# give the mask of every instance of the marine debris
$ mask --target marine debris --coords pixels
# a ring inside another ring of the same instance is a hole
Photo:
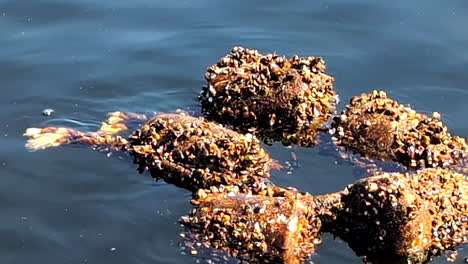
[[[153,177],[192,191],[218,185],[236,185],[244,189],[253,189],[262,184],[265,179],[269,177],[270,166],[273,162],[266,151],[262,148],[258,139],[250,134],[240,134],[215,123],[206,121],[202,118],[195,118],[183,113],[175,114],[158,114],[127,138],[114,135],[127,129],[125,121],[136,118],[145,119],[146,117],[133,114],[125,114],[120,112],[110,113],[109,121],[103,123],[100,129],[96,132],[83,132],[72,129],[52,127],[42,128],[28,128],[24,135],[29,137],[27,147],[32,150],[42,149],[66,144],[77,143],[95,146],[105,146],[110,148],[127,152],[133,157],[140,173],[148,170]]]
[[[326,73],[325,61],[319,57],[304,57],[294,56],[289,59],[275,54],[260,54],[257,50],[240,47],[234,47],[229,54],[221,58],[219,62],[209,67],[205,75],[207,84],[203,89],[199,98],[203,112],[207,118],[226,125],[242,133],[253,133],[268,142],[279,141],[286,145],[295,144],[302,146],[312,146],[318,143],[317,136],[318,130],[332,117],[338,98],[333,88],[334,78]]]
[[[429,117],[412,109],[408,106],[400,104],[387,96],[385,91],[373,91],[372,93],[360,95],[352,98],[344,111],[333,119],[332,128],[333,139],[335,144],[357,153],[367,158],[394,161],[410,168],[445,167],[457,164],[468,157],[467,152],[468,147],[464,138],[453,136],[449,133],[447,128],[441,120],[440,114],[435,112]]]
[[[321,226],[321,222],[317,216],[320,209],[315,203],[315,199],[310,195],[302,194],[296,190],[290,190],[272,186],[266,187],[263,194],[242,193],[236,188],[228,187],[209,191],[201,190],[197,193],[198,199],[192,201],[196,206],[191,216],[183,217],[182,222],[191,228],[184,236],[191,241],[197,241],[190,245],[199,245],[198,249],[194,246],[189,250],[197,252],[202,248],[210,248],[221,249],[227,252],[232,256],[249,263],[286,263],[290,264],[299,263],[306,259],[315,251],[316,245],[322,243],[319,234]]]
[[[269,172],[272,161],[267,152],[262,148],[258,139],[250,134],[243,135],[212,122],[208,122],[201,118],[197,118],[184,114],[159,114],[132,134],[129,139],[129,151],[138,167],[140,173],[148,169],[153,177],[192,191],[219,185],[236,185],[244,189],[253,189],[262,184],[264,180],[270,176]]]
[[[199,241],[195,244],[224,250],[233,256],[251,263],[300,263],[314,253],[322,233],[330,233],[345,240],[365,261],[378,263],[380,259],[406,258],[415,263],[425,263],[434,257],[468,242],[468,177],[448,169],[430,168],[410,174],[384,173],[359,181],[340,192],[314,196],[291,189],[280,188],[268,181],[269,169],[273,162],[254,136],[240,134],[215,123],[183,114],[160,114],[145,123],[142,127],[127,138],[114,135],[127,129],[124,123],[129,119],[146,117],[117,112],[112,114],[97,132],[83,132],[66,128],[29,128],[24,135],[30,137],[26,146],[32,149],[41,149],[68,143],[78,143],[100,146],[104,145],[131,153],[141,172],[148,170],[154,178],[163,180],[194,192],[195,208],[191,216],[183,218],[183,222],[189,227],[188,238]]]
[[[26,148],[32,151],[40,150],[52,147],[55,147],[66,144],[80,144],[96,146],[109,146],[107,147],[120,150],[128,144],[128,140],[119,136],[113,136],[129,129],[127,128],[126,121],[130,120],[148,120],[146,116],[141,114],[127,113],[117,111],[108,114],[108,119],[104,122],[101,123],[101,127],[95,132],[83,132],[75,129],[62,127],[29,128],[28,127],[23,135],[29,138],[26,144]]]
[[[42,115],[47,116],[51,116],[55,111],[56,110],[49,108],[47,108],[42,111]]]
[[[468,243],[468,177],[447,169],[431,168],[412,173],[385,173],[372,177],[364,179],[346,188],[341,199],[341,206],[333,208],[333,224],[326,224],[332,229],[327,231],[345,240],[356,253],[366,261],[378,263],[382,259],[388,260],[402,258],[406,258],[412,263],[428,263],[432,257],[440,255],[451,250],[455,250],[457,246]]]
[[[328,232],[345,240],[355,252],[367,262],[378,263],[382,260],[406,259],[412,263],[428,263],[433,256],[440,255],[461,245],[468,242],[468,180],[466,176],[447,169],[431,168],[413,174],[385,173],[364,179],[349,186],[343,191],[314,197],[296,190],[270,186],[261,194],[239,192],[237,188],[225,187],[209,191],[199,190],[197,199],[193,201],[196,207],[190,216],[183,217],[182,222],[190,228],[186,236],[197,241],[201,247],[210,247],[224,250],[233,256],[251,263],[300,263],[313,253],[322,233]]]
[[[437,112],[429,117],[393,100],[383,90],[353,97],[343,112],[332,119],[331,130],[335,144],[369,159],[397,162],[415,170],[410,173],[371,172],[373,176],[350,185],[341,191],[315,196],[290,188],[278,187],[269,181],[270,169],[277,165],[263,148],[257,136],[267,143],[275,141],[307,147],[316,145],[318,133],[334,114],[338,96],[333,89],[333,77],[326,74],[324,59],[316,57],[301,58],[296,55],[289,59],[273,54],[262,55],[256,50],[234,47],[230,53],[208,68],[205,77],[208,83],[199,97],[206,120],[182,113],[170,114],[161,113],[150,119],[143,115],[119,112],[112,113],[96,132],[84,132],[69,128],[53,127],[27,129],[24,135],[30,138],[25,147],[35,150],[67,144],[86,144],[100,149],[124,151],[133,157],[140,173],[147,171],[157,180],[163,180],[192,192],[194,209],[190,215],[182,218],[182,222],[187,228],[185,244],[195,253],[201,248],[215,248],[249,263],[276,263],[295,264],[304,262],[314,253],[323,233],[329,233],[344,240],[365,262],[378,263],[382,261],[406,259],[408,263],[428,263],[431,258],[456,249],[460,245],[468,243],[468,206],[467,147],[465,139],[451,135]],[[130,129],[128,125],[133,119],[145,123],[128,137],[118,135]]]

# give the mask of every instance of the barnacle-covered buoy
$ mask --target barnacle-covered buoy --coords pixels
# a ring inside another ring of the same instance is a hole
[[[256,195],[240,192],[236,189],[229,186],[215,191],[199,191],[197,199],[193,201],[197,206],[189,217],[182,217],[182,222],[188,227],[188,231],[184,235],[187,245],[192,245],[191,250],[200,251],[194,246],[198,245],[202,248],[211,248],[220,249],[239,259],[253,263],[277,263],[298,264],[310,257],[321,240],[319,233],[321,228],[321,222],[315,210],[319,210],[314,197],[306,194],[302,194],[296,190],[290,190],[272,186],[265,187],[263,195]]]
[[[316,144],[318,129],[322,126],[332,117],[338,98],[333,87],[334,78],[326,73],[325,61],[321,58],[311,56],[303,58],[294,55],[291,59],[274,54],[260,54],[257,50],[240,47],[234,47],[230,53],[224,57],[217,63],[209,67],[205,75],[207,84],[203,89],[199,98],[203,112],[208,119],[227,125],[232,128],[243,133],[253,133],[267,141],[280,141],[286,145],[295,144],[302,146],[312,146]]]
[[[167,182],[192,191],[219,185],[236,185],[246,188],[254,188],[261,183],[264,179],[269,177],[269,171],[272,161],[266,151],[262,148],[258,139],[250,134],[243,135],[215,123],[181,113],[182,114],[160,114],[143,125],[141,129],[133,133],[129,139],[129,151],[138,167],[140,172],[147,170],[157,179],[162,179]]]
[[[346,241],[355,252],[367,262],[372,263],[394,260],[407,260],[411,263],[427,263],[431,258],[456,249],[460,245],[468,243],[468,178],[464,175],[443,168],[429,168],[415,173],[382,173],[359,181],[338,192],[314,196],[291,189],[286,189],[270,185],[257,192],[240,192],[237,187],[225,187],[206,190],[200,190],[193,201],[195,208],[190,216],[183,217],[183,222],[189,229],[186,236],[193,245],[221,249],[233,256],[254,263],[299,263],[310,256],[320,242],[321,233],[330,233]]]
[[[58,127],[34,128],[27,129],[24,135],[29,137],[27,148],[34,150],[49,148],[65,144],[82,144],[127,152],[133,156],[140,172],[149,171],[153,177],[192,191],[219,185],[236,185],[243,189],[256,189],[264,185],[273,162],[256,137],[250,134],[241,134],[213,122],[207,121],[203,118],[192,117],[184,113],[170,114],[158,114],[144,124],[128,138],[124,138],[116,134],[129,129],[124,122],[135,119],[146,120],[146,116],[128,113],[115,112],[109,115],[109,119],[101,124],[101,128],[95,132],[82,132],[74,129]]]
[[[361,155],[367,158],[394,161],[411,168],[444,167],[455,165],[467,158],[467,145],[464,138],[452,136],[440,118],[440,114],[434,113],[431,117],[417,112],[408,106],[400,104],[387,96],[385,91],[373,91],[372,93],[360,95],[352,98],[344,111],[334,119],[332,125],[333,139],[336,144]]]
[[[333,226],[330,232],[346,241],[355,252],[369,262],[405,258],[412,263],[427,263],[431,258],[455,249],[460,245],[468,242],[468,177],[447,169],[435,168],[429,168],[412,174],[390,173],[385,173],[364,179],[346,188],[341,199],[341,205],[335,208],[333,223],[325,226]]]

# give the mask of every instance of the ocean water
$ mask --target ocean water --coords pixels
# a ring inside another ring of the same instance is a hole
[[[87,130],[96,129],[108,112],[117,110],[142,113],[171,112],[180,109],[200,113],[196,98],[204,82],[204,70],[237,45],[285,55],[322,56],[328,65],[328,70],[336,79],[336,89],[340,96],[342,109],[351,96],[377,89],[387,90],[390,96],[425,113],[439,111],[453,134],[468,137],[468,76],[466,72],[468,65],[468,2],[460,0],[448,1],[400,1],[340,0],[319,1],[213,0],[188,1],[152,0],[0,0],[0,209],[0,263],[153,263],[195,263],[206,259],[181,254],[179,233],[183,231],[177,220],[191,210],[189,192],[161,182],[155,182],[147,175],[139,175],[128,157],[118,153],[108,155],[77,146],[60,147],[37,152],[29,152],[24,148],[25,138],[21,135],[27,127],[60,125]],[[314,194],[337,191],[360,177],[350,163],[340,162],[332,155],[323,155],[325,146],[305,149],[275,146],[267,147],[273,157],[283,163],[290,159],[291,152],[296,153],[300,166],[289,175],[283,172],[274,172],[273,181],[281,186],[294,186]],[[362,263],[345,244],[328,236],[311,260],[317,263]],[[465,263],[468,251],[466,245],[456,263]],[[56,111],[49,117],[41,115],[44,108],[51,108]],[[438,258],[432,263],[447,263],[444,258]]]

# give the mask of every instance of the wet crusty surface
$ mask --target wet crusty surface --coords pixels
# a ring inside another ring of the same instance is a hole
[[[344,190],[315,197],[297,190],[278,187],[267,180],[273,162],[253,134],[240,134],[215,123],[183,114],[159,114],[131,135],[128,140],[112,135],[126,126],[110,126],[97,133],[86,133],[70,129],[58,128],[31,129],[26,134],[41,144],[33,145],[42,148],[76,142],[94,145],[109,145],[127,150],[134,158],[140,172],[148,170],[154,178],[161,179],[193,192],[195,208],[191,215],[181,220],[189,228],[186,236],[193,251],[198,251],[193,245],[221,249],[238,258],[253,263],[301,263],[314,253],[323,232],[343,238],[365,261],[378,263],[382,260],[406,258],[412,263],[424,263],[467,242],[467,207],[466,144],[464,139],[450,135],[436,112],[429,118],[391,99],[381,90],[353,98],[343,113],[335,118],[332,127],[334,142],[367,158],[398,162],[411,169],[430,167],[450,167],[465,174],[459,174],[449,169],[426,169],[409,174],[395,173],[380,173],[351,185]],[[272,64],[262,67],[258,61],[247,67],[250,76],[259,71],[275,76],[272,82],[281,82],[278,99],[268,104],[283,113],[279,106],[293,108],[298,99],[286,102],[282,92],[303,95],[305,74],[295,68],[294,63],[304,64],[301,69],[307,73],[307,66],[320,67],[321,60],[313,57],[285,59],[272,54],[264,58],[255,51],[239,49],[232,52],[242,65],[237,65],[235,60],[220,63],[233,63],[237,71],[246,63],[244,56],[259,56]],[[246,118],[249,131],[266,139],[266,133],[282,131],[269,139],[304,146],[314,145],[321,117],[318,109],[312,108],[316,118],[311,121],[291,119],[300,122],[284,126],[288,120],[277,122],[278,115],[268,114],[269,129],[262,129],[257,117],[258,111],[268,109],[250,94],[240,101],[250,103],[254,111],[243,108],[242,118]],[[206,88],[214,95],[230,87],[229,81],[221,78]],[[233,83],[249,90],[253,84],[241,77],[241,83]],[[220,73],[215,69],[213,82]],[[214,99],[210,95],[207,102],[212,103]],[[238,131],[246,129],[239,124]],[[227,85],[219,91],[212,90]],[[317,73],[317,69],[311,68],[312,72]],[[263,90],[255,91],[265,95]],[[276,124],[278,129],[270,129]],[[321,82],[315,79],[314,85]],[[258,89],[271,89],[265,86]]]
[[[196,206],[191,215],[182,218],[183,223],[191,229],[183,235],[198,242],[189,245],[200,245],[191,247],[191,251],[206,247],[224,250],[233,256],[251,263],[286,263],[290,264],[301,263],[314,252],[317,244],[321,243],[320,235],[321,223],[319,216],[320,207],[316,203],[315,198],[310,195],[301,193],[294,189],[286,189],[274,186],[268,186],[264,188],[261,194],[239,192],[238,188],[229,187],[208,191],[202,190],[198,192],[193,202]]]
[[[193,202],[195,208],[190,216],[183,217],[183,222],[190,230],[183,235],[189,238],[191,250],[199,251],[200,247],[221,249],[233,256],[254,263],[300,263],[308,258],[315,250],[323,233],[330,233],[345,240],[355,252],[367,262],[378,263],[382,260],[397,260],[406,259],[412,263],[428,263],[431,258],[456,249],[459,245],[468,243],[468,177],[448,169],[430,168],[414,173],[384,173],[358,181],[341,191],[317,196],[312,196],[294,189],[286,189],[272,185],[265,185],[258,191],[240,191],[238,187],[225,186],[198,191]]]
[[[129,151],[138,167],[139,172],[148,170],[153,177],[192,191],[219,185],[236,185],[242,188],[253,188],[268,178],[271,160],[268,154],[261,146],[258,140],[253,136],[240,134],[215,123],[181,113],[182,114],[159,114],[131,135],[129,139]]]
[[[446,169],[434,168],[423,170],[413,174],[387,173],[365,179],[350,186],[345,190],[339,206],[334,208],[332,229],[330,232],[347,241],[356,254],[369,261],[406,257],[413,263],[426,263],[434,256],[440,255],[449,250],[453,250],[462,243],[468,243],[468,178],[464,175]]]
[[[372,93],[360,95],[352,98],[344,111],[334,118],[332,125],[333,139],[336,144],[370,159],[377,159],[397,162],[407,167],[415,169],[430,167],[446,167],[456,165],[466,166],[467,154],[467,147],[465,139],[456,136],[452,136],[440,118],[440,114],[435,113],[430,117],[415,111],[408,106],[400,104],[387,96],[385,91],[373,91]]]
[[[331,118],[337,101],[337,96],[333,88],[334,78],[326,73],[325,61],[319,57],[307,57],[303,58],[295,56],[289,59],[275,54],[260,54],[257,50],[240,47],[234,47],[230,53],[224,57],[217,63],[209,67],[205,75],[207,84],[203,89],[199,98],[203,112],[207,118],[225,124],[242,133],[251,132],[268,142],[275,141],[280,141],[284,144],[296,144],[302,146],[312,146],[317,144],[317,129]]]

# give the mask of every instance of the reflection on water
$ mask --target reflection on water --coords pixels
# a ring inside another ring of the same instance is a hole
[[[1,235],[0,252],[2,263],[27,263],[38,259],[50,263],[194,263],[193,257],[180,254],[179,233],[183,231],[176,220],[190,210],[190,193],[166,184],[153,182],[147,177],[139,176],[127,156],[114,153],[111,157],[84,149],[64,147],[29,154],[24,147],[25,139],[21,136],[25,128],[59,123],[91,130],[95,128],[108,112],[116,110],[145,113],[157,111],[171,112],[179,108],[199,113],[196,97],[204,82],[203,75],[206,67],[215,62],[237,44],[286,55],[315,55],[324,57],[330,73],[336,77],[336,89],[344,103],[352,96],[378,88],[388,90],[392,97],[423,112],[438,111],[454,134],[468,137],[466,121],[468,92],[465,70],[468,63],[468,35],[464,33],[464,26],[468,24],[468,6],[466,1],[457,0],[452,2],[396,1],[382,3],[362,0],[298,1],[166,1],[150,0],[128,1],[2,0],[0,4],[0,66],[1,91],[0,102],[0,173]],[[333,156],[320,154],[320,149],[286,148],[275,145],[268,148],[273,157],[283,162],[289,160],[291,151],[295,152],[301,165],[290,175],[278,172],[272,177],[275,183],[285,186],[294,186],[315,194],[335,191],[354,181],[353,168],[347,163],[336,164]],[[317,263],[361,263],[342,242],[327,238],[312,259]],[[56,110],[50,118],[40,114],[45,107]],[[459,264],[468,254],[466,247],[460,253]],[[442,257],[433,263],[446,263]]]

